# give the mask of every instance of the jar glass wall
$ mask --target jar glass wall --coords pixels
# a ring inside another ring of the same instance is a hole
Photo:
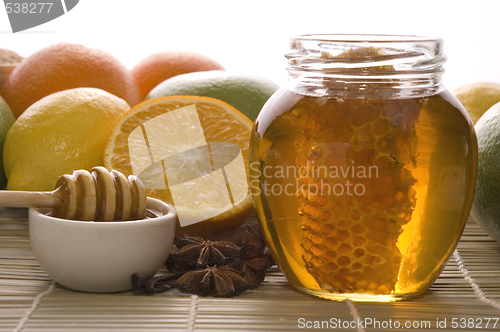
[[[438,276],[458,243],[471,207],[476,174],[477,144],[473,125],[462,106],[441,84],[444,59],[441,40],[411,36],[343,35],[307,35],[292,38],[288,58],[289,86],[281,89],[269,99],[256,120],[252,133],[250,152],[250,184],[259,222],[274,258],[290,283],[302,291],[325,298],[340,300],[347,298],[359,301],[392,301],[418,294],[426,290]]]

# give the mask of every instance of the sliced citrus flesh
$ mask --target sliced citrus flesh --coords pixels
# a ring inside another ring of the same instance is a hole
[[[123,116],[116,127],[105,151],[104,163],[107,168],[117,170],[127,175],[136,175],[145,183],[147,195],[171,204],[175,206],[179,216],[176,234],[207,237],[239,226],[252,214],[253,208],[248,187],[249,143],[250,133],[253,123],[247,117],[231,106],[217,99],[194,96],[172,96],[158,98],[146,101],[136,106]],[[188,219],[195,223],[180,227]],[[230,159],[226,153],[227,149],[231,150]],[[211,216],[203,220],[202,216]]]

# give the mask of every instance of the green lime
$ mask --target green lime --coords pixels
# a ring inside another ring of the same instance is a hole
[[[0,189],[2,189],[6,186],[7,180],[4,172],[3,161],[3,148],[6,136],[9,130],[15,121],[15,118],[10,108],[2,97],[0,97]]]
[[[213,71],[197,72],[179,75],[173,77],[164,81],[154,88],[145,99],[152,99],[160,97],[180,95],[189,95],[209,97],[221,100],[229,104],[254,121],[264,104],[269,98],[279,87],[278,85],[266,78],[254,75],[241,75],[219,70]]]
[[[500,137],[500,103],[497,103],[486,112],[475,125],[478,141],[478,167],[477,178],[474,201],[471,213],[476,222],[494,239],[500,243]]]

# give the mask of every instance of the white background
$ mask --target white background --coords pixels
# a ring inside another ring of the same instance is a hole
[[[490,0],[458,1],[433,0],[401,1],[318,1],[244,0],[220,1],[212,0],[196,1],[176,0],[80,0],[77,6],[65,15],[52,21],[24,32],[12,34],[5,9],[0,7],[0,48],[13,49],[25,57],[45,46],[62,41],[77,43],[109,51],[130,68],[147,55],[163,50],[182,49],[192,50],[210,56],[230,71],[262,75],[281,85],[286,84],[285,59],[282,55],[288,50],[288,37],[305,33],[371,33],[427,35],[444,38],[447,59],[444,83],[451,90],[463,84],[478,81],[491,81],[500,83],[500,1]]]

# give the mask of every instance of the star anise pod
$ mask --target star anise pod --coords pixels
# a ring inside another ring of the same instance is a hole
[[[209,295],[216,297],[231,297],[253,287],[241,276],[241,272],[227,266],[219,267],[215,266],[204,268],[188,272],[174,282],[174,287],[175,287],[182,292],[204,296]]]
[[[255,288],[261,284],[265,278],[266,270],[272,265],[266,257],[255,257],[253,258],[243,259],[239,258],[236,260],[234,262],[231,266],[238,270],[243,272],[244,279]]]
[[[235,260],[231,266],[236,269],[243,272],[244,279],[254,287],[258,287],[264,279],[266,270],[274,264],[268,250],[265,249],[265,242],[259,230],[248,226],[245,234],[243,237],[241,249],[240,253],[240,257]]]
[[[170,272],[166,275],[154,277],[139,285],[137,275],[133,276],[132,282],[136,293],[147,294],[160,293],[175,288],[187,293],[225,297],[236,295],[248,289],[258,287],[265,277],[265,271],[275,263],[266,247],[258,225],[247,226],[221,234],[219,238],[207,240],[197,237],[184,236],[183,238],[175,237],[174,243],[178,250],[172,252],[166,263],[167,268]]]
[[[182,248],[171,253],[169,258],[166,263],[167,268],[172,271],[180,271],[195,268],[203,268],[209,266],[220,265],[224,265],[238,257],[240,253],[240,248],[232,243],[225,241],[220,241],[216,242],[207,240],[197,237],[190,237],[185,235],[183,239],[176,236],[174,242],[175,246],[179,245]]]
[[[177,272],[175,273],[170,273],[166,275],[153,277],[147,280],[143,284],[139,284],[139,277],[136,273],[132,275],[131,280],[134,292],[138,294],[149,294],[162,293],[171,289],[173,284],[183,273]]]
[[[194,237],[188,236],[184,234],[184,237],[180,237],[176,236],[174,238],[174,245],[178,248],[176,249],[181,249],[186,246],[188,245],[197,244],[200,242],[200,238],[198,237]]]
[[[245,258],[250,258],[262,256],[266,246],[265,242],[259,230],[251,227],[247,224],[247,229],[243,237],[241,246],[240,257]]]
[[[243,243],[243,239],[249,228],[255,231],[260,235],[260,228],[258,224],[253,224],[251,225],[247,224],[246,227],[241,227],[223,232],[219,234],[213,235],[207,238],[208,240],[217,241],[228,241],[236,245],[241,247]]]

